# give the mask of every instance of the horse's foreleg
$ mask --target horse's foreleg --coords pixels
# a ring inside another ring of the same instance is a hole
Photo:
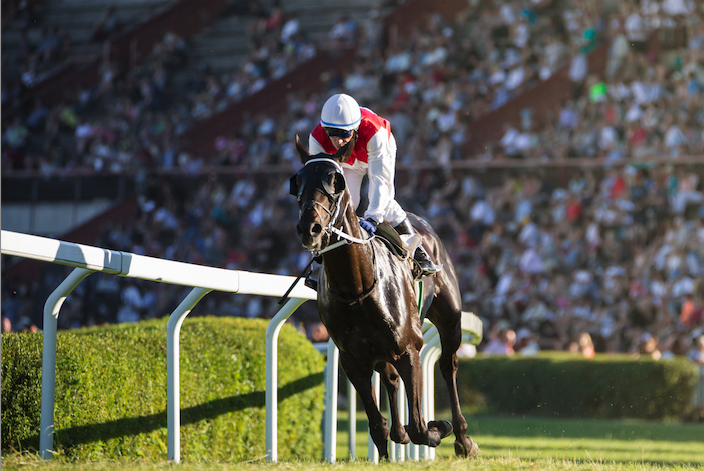
[[[452,423],[456,439],[454,444],[455,452],[458,457],[462,457],[469,458],[477,455],[479,449],[477,443],[470,437],[466,436],[467,428],[467,423],[461,412],[456,382],[458,363],[456,352],[459,346],[459,341],[450,342],[450,345],[446,345],[445,339],[440,331],[441,336],[442,352],[439,361],[439,365],[441,373],[446,383],[449,395],[452,415]]]
[[[452,430],[451,424],[444,422],[433,422],[426,424],[421,411],[422,387],[422,373],[420,363],[420,356],[416,349],[397,360],[395,365],[404,381],[406,388],[409,411],[409,423],[406,429],[413,443],[435,447],[439,445],[442,438],[448,435]]]
[[[354,358],[350,354],[340,351],[340,361],[346,374],[358,393],[365,409],[369,422],[370,434],[381,459],[388,459],[388,442],[389,432],[386,419],[381,414],[377,405],[375,393],[371,383],[371,378],[373,370],[371,366],[362,365]]]
[[[376,369],[380,374],[388,395],[389,401],[389,406],[392,423],[391,424],[390,437],[394,442],[404,444],[410,443],[410,439],[400,419],[398,404],[398,393],[400,386],[400,377],[395,367],[391,363],[378,363]]]

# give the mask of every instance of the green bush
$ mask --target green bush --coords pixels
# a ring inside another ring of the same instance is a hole
[[[689,409],[698,375],[696,367],[685,359],[655,361],[626,355],[598,355],[592,359],[557,353],[543,353],[536,357],[481,357],[459,361],[458,386],[463,405],[483,403],[491,413],[525,414],[544,416],[603,418],[628,418],[661,419],[679,417]],[[445,384],[437,377],[436,386]]]
[[[55,414],[55,451],[71,459],[138,457],[157,460],[167,457],[167,376],[166,319],[155,321],[59,332],[57,343]],[[193,317],[184,322],[180,337],[181,456],[184,461],[200,459],[237,460],[257,458],[266,454],[265,425],[265,339],[266,321],[237,318]],[[287,324],[279,336],[279,374],[278,445],[281,459],[319,459],[322,454],[321,420],[324,403],[323,358],[308,341]],[[2,334],[2,450],[38,449],[41,393],[42,334]]]

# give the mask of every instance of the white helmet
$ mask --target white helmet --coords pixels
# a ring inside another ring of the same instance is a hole
[[[323,127],[328,127],[345,130],[354,130],[358,128],[361,121],[361,111],[359,106],[355,99],[346,94],[336,94],[329,98],[324,105],[321,112],[321,118],[320,125]]]

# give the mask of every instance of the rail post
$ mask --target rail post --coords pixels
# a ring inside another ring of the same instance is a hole
[[[339,362],[339,350],[332,339],[328,339],[327,360],[325,379],[326,390],[325,399],[324,426],[323,430],[324,436],[324,458],[330,463],[335,463],[336,459],[337,415],[338,382]]]
[[[202,298],[213,290],[202,288],[194,288],[172,313],[167,322],[167,426],[168,442],[167,459],[171,460],[176,463],[180,463],[180,386],[179,335],[183,321]]]
[[[277,400],[278,402],[278,374],[277,365],[278,349],[277,342],[280,331],[286,321],[300,305],[304,303],[307,299],[291,298],[271,320],[268,325],[266,331],[266,441],[267,461],[272,462],[278,462],[277,432],[278,420]]]
[[[84,279],[95,271],[85,268],[75,268],[65,280],[54,290],[45,303],[43,317],[43,346],[41,402],[40,423],[40,441],[39,445],[41,459],[52,460],[53,448],[55,393],[55,382],[58,316],[62,305],[68,296],[78,285]]]

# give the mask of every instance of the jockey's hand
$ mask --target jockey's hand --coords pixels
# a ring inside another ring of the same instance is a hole
[[[366,219],[361,219],[360,222],[360,226],[364,229],[370,234],[375,234],[376,230],[377,232],[377,227],[378,223],[374,220],[370,218]]]

